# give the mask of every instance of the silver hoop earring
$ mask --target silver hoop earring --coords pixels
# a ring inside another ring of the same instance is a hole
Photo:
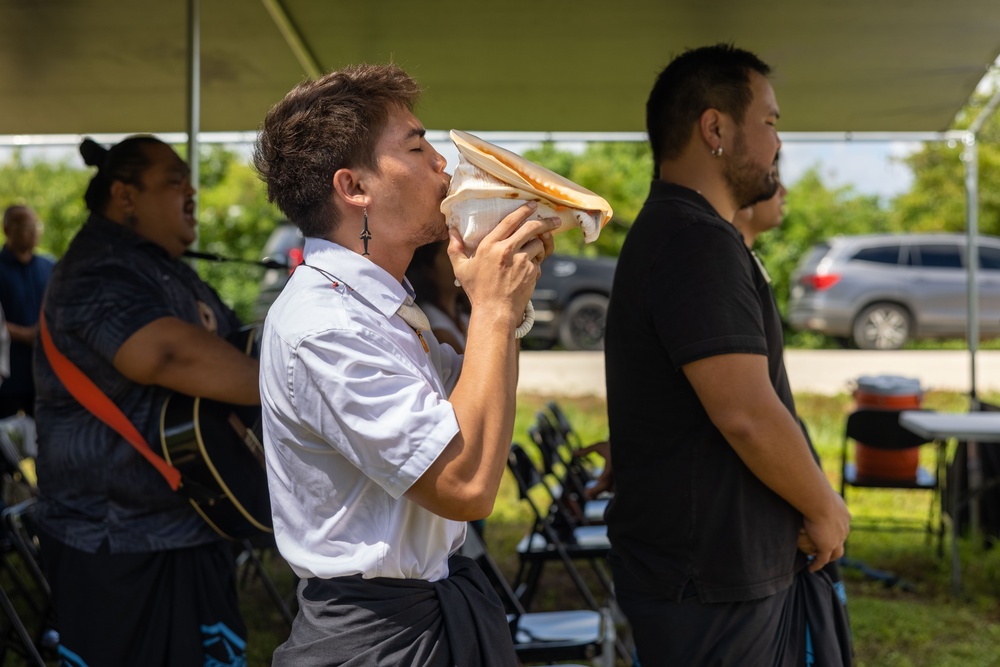
[[[363,241],[363,256],[369,256],[368,248],[369,242],[372,237],[368,227],[367,207],[364,207],[363,212],[363,229],[359,238]]]

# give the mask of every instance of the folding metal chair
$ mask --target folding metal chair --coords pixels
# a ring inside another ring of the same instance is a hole
[[[572,449],[578,449],[582,448],[583,444],[582,440],[571,424],[565,413],[556,401],[548,401],[546,407],[554,421],[554,425],[558,428],[561,435]]]
[[[906,429],[899,424],[899,410],[885,409],[859,409],[849,415],[845,427],[841,456],[841,495],[847,501],[847,490],[852,487],[857,488],[906,489],[930,492],[928,520],[917,527],[910,522],[893,517],[878,517],[867,521],[859,520],[852,521],[852,528],[859,529],[899,530],[925,530],[930,535],[937,533],[939,554],[943,554],[944,521],[940,514],[940,493],[944,462],[943,447],[940,443],[935,446],[935,462],[933,470],[918,466],[913,477],[872,474],[867,471],[859,472],[855,463],[848,462],[848,446],[852,440],[874,449],[899,452],[931,444],[929,440]],[[935,531],[934,516],[938,508],[938,520]]]
[[[567,516],[554,499],[550,488],[533,462],[521,446],[515,443],[511,447],[507,464],[517,484],[520,499],[528,505],[534,517],[532,528],[517,546],[520,563],[514,586],[518,598],[526,609],[530,609],[545,564],[552,561],[560,561],[589,608],[597,610],[601,607],[576,566],[575,561],[588,561],[610,598],[613,599],[613,585],[609,574],[602,564],[611,551],[606,526],[577,526],[572,517]],[[531,494],[540,493],[546,495],[553,512],[543,511]]]
[[[602,471],[602,466],[595,465],[591,457],[582,457],[576,455],[585,445],[578,433],[572,425],[565,413],[555,401],[549,401],[545,406],[551,418],[551,423],[558,442],[562,444],[570,454],[570,462],[574,467],[576,472],[584,481],[588,485],[598,478]]]
[[[488,578],[504,604],[517,656],[523,663],[574,660],[598,661],[599,665],[610,667],[614,666],[617,637],[609,609],[593,610],[566,610],[542,612],[527,612],[495,562],[477,528],[470,522],[462,554],[476,561]]]
[[[585,498],[586,489],[591,481],[587,473],[581,474],[581,468],[572,453],[564,452],[555,430],[544,413],[539,412],[536,417],[536,423],[529,427],[528,434],[540,453],[544,474],[550,476],[555,481],[551,488],[557,502],[582,525],[598,525],[604,523],[604,516],[609,500],[605,498],[589,500]]]
[[[7,618],[7,626],[4,633],[0,664],[4,664],[4,659],[8,650],[20,656],[33,666],[44,666],[47,660],[55,659],[55,651],[59,642],[54,608],[51,603],[51,590],[41,568],[35,531],[31,519],[31,511],[37,501],[34,497],[3,510],[2,519],[10,539],[10,547],[3,554],[2,562],[6,579],[5,584],[0,590],[0,607]]]
[[[34,458],[37,453],[35,421],[31,417],[24,415],[17,415],[0,420],[0,487],[0,491],[5,505],[13,505],[37,493],[34,465]]]

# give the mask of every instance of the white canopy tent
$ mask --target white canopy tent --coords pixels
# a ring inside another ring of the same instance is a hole
[[[728,40],[757,53],[774,68],[773,81],[782,111],[783,140],[961,139],[966,147],[969,249],[969,345],[975,398],[975,354],[978,344],[975,234],[978,227],[976,132],[996,106],[997,96],[967,133],[948,132],[955,118],[1000,53],[1000,4],[994,0],[903,0],[814,3],[791,0],[760,0],[754,3],[639,0],[611,3],[588,0],[521,0],[473,5],[461,0],[348,2],[309,0],[190,0],[184,3],[153,0],[0,0],[0,136],[0,143],[20,143],[24,135],[71,135],[74,144],[82,134],[185,131],[194,155],[201,131],[253,132],[269,106],[305,77],[357,61],[398,62],[426,88],[418,114],[429,128],[511,132],[557,139],[597,132],[608,138],[642,136],[645,98],[656,72],[684,48]]]

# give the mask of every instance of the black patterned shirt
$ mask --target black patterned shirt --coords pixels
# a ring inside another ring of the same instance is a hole
[[[167,316],[198,324],[214,316],[219,336],[228,336],[240,327],[235,315],[189,266],[124,226],[92,214],[52,273],[43,311],[56,348],[72,362],[118,406],[158,454],[160,409],[170,391],[161,387],[134,383],[115,370],[112,360],[123,343],[144,326]],[[195,512],[185,497],[171,490],[164,478],[131,445],[77,402],[56,377],[40,344],[35,346],[36,415],[39,448],[36,464],[41,501],[37,518],[44,530],[70,547],[93,553],[106,544],[110,552],[144,552],[197,546],[220,538]]]

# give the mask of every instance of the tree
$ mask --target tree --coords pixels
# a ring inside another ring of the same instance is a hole
[[[896,198],[893,204],[893,223],[896,228],[908,231],[963,231],[966,226],[966,203],[964,166],[961,158],[962,146],[957,142],[928,142],[921,150],[904,159],[914,172],[914,183],[910,191]],[[986,234],[1000,235],[1000,114],[994,113],[983,126],[977,139],[979,156],[979,231]],[[967,129],[981,112],[987,100],[986,95],[976,95],[957,117],[954,129]]]
[[[242,260],[259,260],[267,238],[283,219],[278,210],[267,202],[264,187],[251,168],[235,152],[222,146],[215,145],[202,148],[201,152],[202,188],[199,197],[199,247],[202,251]],[[253,303],[257,297],[263,268],[241,263],[215,263],[198,261],[198,270],[201,277],[215,288],[229,305],[234,308],[245,322],[253,318]]]
[[[201,187],[199,194],[199,246],[202,251],[244,260],[259,260],[265,241],[283,217],[266,200],[264,188],[252,170],[233,150],[218,145],[202,146],[200,157]],[[0,191],[6,199],[0,199],[0,206],[25,203],[35,209],[45,226],[39,249],[60,258],[88,215],[82,196],[95,170],[66,159],[53,162],[41,160],[27,161],[22,150],[15,150],[10,161],[0,165]],[[253,303],[258,293],[262,269],[251,265],[232,263],[212,263],[199,261],[197,268],[200,274],[246,322],[253,316]]]
[[[43,160],[27,161],[21,148],[13,152],[10,161],[0,165],[0,210],[15,204],[28,205],[36,211],[43,225],[39,250],[58,257],[63,254],[73,236],[86,219],[86,210],[83,200],[83,194],[89,181],[89,174],[80,167],[75,166],[68,160],[52,162]]]

